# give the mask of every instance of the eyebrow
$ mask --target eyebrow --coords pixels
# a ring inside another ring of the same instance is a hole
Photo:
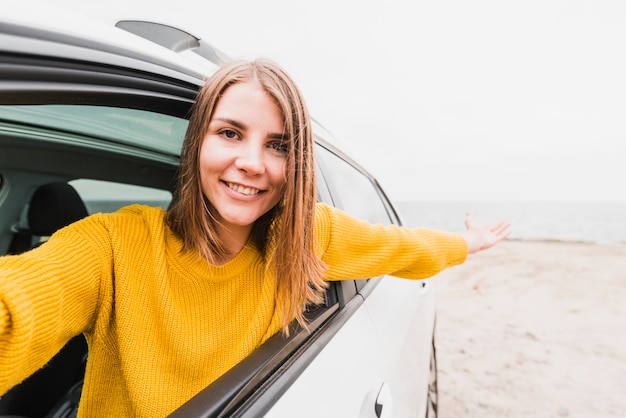
[[[239,121],[233,119],[220,117],[217,117],[212,120],[224,122],[229,124],[239,129],[243,130],[247,130],[247,126]],[[279,133],[271,133],[267,136],[270,138],[279,140],[284,141],[288,138],[287,134],[283,132]]]
[[[217,118],[213,118],[210,122],[214,121],[219,121],[227,123],[236,127],[239,129],[245,130],[248,128],[244,124],[236,120],[228,118],[216,117]]]

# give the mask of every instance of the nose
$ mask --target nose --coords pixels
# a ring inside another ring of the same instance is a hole
[[[235,166],[240,170],[251,176],[259,175],[265,173],[265,165],[262,147],[259,146],[252,141],[249,141],[240,147],[240,152],[235,161]]]

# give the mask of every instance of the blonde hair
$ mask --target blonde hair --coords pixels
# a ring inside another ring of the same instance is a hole
[[[283,333],[288,334],[290,322],[295,319],[306,328],[306,323],[303,313],[304,305],[323,303],[323,294],[327,284],[324,280],[325,265],[315,253],[314,215],[317,194],[313,150],[313,139],[309,114],[301,93],[289,75],[272,61],[259,59],[252,61],[237,61],[226,64],[210,77],[200,91],[193,107],[181,155],[177,186],[172,204],[167,215],[168,226],[183,240],[183,250],[195,250],[210,262],[226,252],[217,233],[214,207],[203,194],[200,179],[199,156],[201,145],[216,106],[225,90],[234,84],[255,80],[273,99],[283,114],[285,132],[290,140],[286,171],[286,181],[283,198],[280,203],[258,219],[253,225],[251,238],[264,258],[267,271],[272,271],[276,280],[276,302],[282,316]]]

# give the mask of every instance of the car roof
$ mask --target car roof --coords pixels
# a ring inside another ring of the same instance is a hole
[[[200,39],[187,33],[190,38],[194,38],[197,43],[189,42],[186,48],[171,49],[166,47],[167,43],[162,41],[166,35],[167,25],[152,24],[152,32],[163,35],[157,43],[155,38],[147,40],[145,32],[141,37],[140,25],[127,22],[118,26],[109,25],[89,17],[76,14],[42,3],[38,3],[34,8],[32,2],[20,2],[5,10],[0,16],[0,25],[5,42],[0,43],[2,50],[18,52],[24,39],[29,39],[31,51],[35,46],[41,55],[63,55],[69,58],[77,55],[82,59],[89,59],[95,62],[118,64],[131,68],[142,69],[167,74],[168,69],[176,73],[176,77],[193,81],[197,82],[205,79],[215,71],[220,62],[206,60],[194,60],[188,51],[201,50]],[[215,57],[222,59],[228,58],[221,52],[215,48]],[[211,46],[202,40],[202,45],[205,49]],[[12,43],[7,41],[13,35]]]

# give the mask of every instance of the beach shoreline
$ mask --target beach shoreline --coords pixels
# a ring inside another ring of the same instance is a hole
[[[444,271],[436,277],[437,317],[436,338],[439,374],[439,418],[490,417],[507,418],[538,417],[626,417],[626,349],[626,244],[591,244],[571,242],[508,240],[485,252],[473,255],[464,264]]]

